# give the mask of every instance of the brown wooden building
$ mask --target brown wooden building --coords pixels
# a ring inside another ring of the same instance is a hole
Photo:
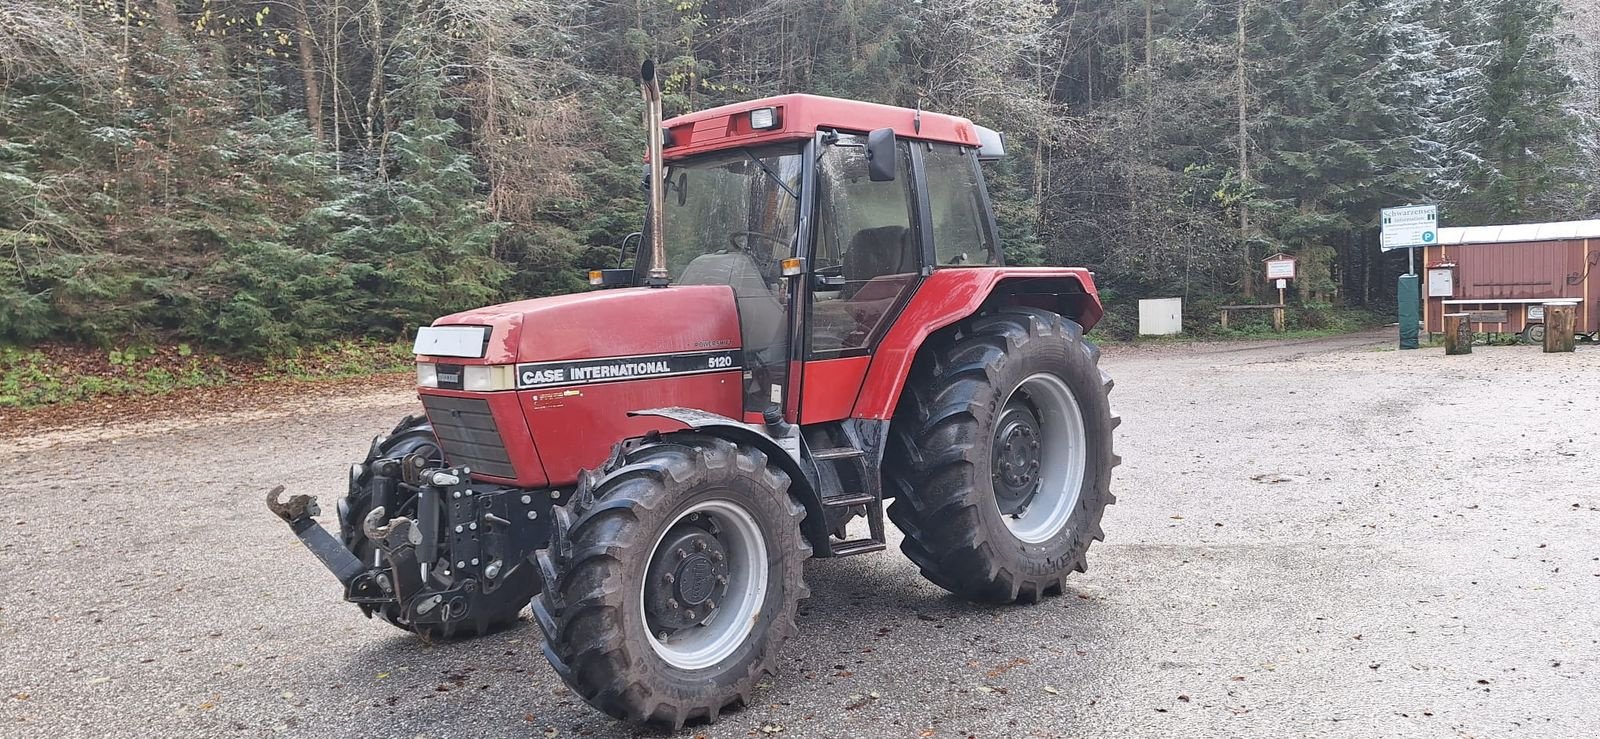
[[[1476,331],[1495,333],[1523,333],[1532,325],[1541,324],[1544,303],[1558,301],[1576,302],[1576,324],[1578,333],[1595,334],[1600,330],[1600,232],[1600,220],[1439,229],[1439,244],[1422,247],[1424,311],[1424,331],[1442,334],[1444,313],[1470,313]]]

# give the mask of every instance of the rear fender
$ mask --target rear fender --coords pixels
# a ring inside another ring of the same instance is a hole
[[[940,269],[924,280],[877,347],[850,416],[858,419],[890,420],[917,352],[931,335],[982,310],[986,306],[1020,304],[1052,310],[1079,323],[1087,331],[1101,319],[1103,311],[1091,272],[1081,268],[1053,267],[1038,268],[1000,267]]]
[[[758,448],[791,478],[790,494],[804,506],[807,514],[802,523],[802,531],[815,551],[828,551],[828,534],[814,470],[808,462],[803,462],[799,455],[799,427],[792,427],[793,436],[781,440],[772,436],[762,427],[745,423],[732,418],[694,408],[670,407],[629,412],[628,416],[657,417],[683,424],[690,431],[719,437]]]

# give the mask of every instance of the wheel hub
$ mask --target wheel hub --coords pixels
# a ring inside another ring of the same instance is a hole
[[[695,516],[697,520],[681,522],[666,535],[652,556],[644,593],[645,609],[654,630],[672,632],[703,623],[716,611],[719,602],[724,601],[728,586],[729,563],[727,550],[705,517]]]
[[[1018,397],[1009,402],[996,423],[992,449],[992,475],[997,504],[1004,515],[1022,515],[1040,488],[1041,436],[1038,417],[1026,399]]]

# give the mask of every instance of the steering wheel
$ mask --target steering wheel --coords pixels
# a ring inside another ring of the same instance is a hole
[[[760,240],[769,242],[780,248],[787,248],[790,244],[790,240],[763,232],[755,231],[737,231],[729,234],[729,241],[734,249],[750,253],[753,258],[754,254],[750,248],[752,240]],[[769,260],[763,259],[757,259],[758,262],[764,262]],[[772,251],[768,250],[769,257]]]

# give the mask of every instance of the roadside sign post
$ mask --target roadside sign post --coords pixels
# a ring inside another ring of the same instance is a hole
[[[1400,277],[1397,286],[1399,334],[1399,349],[1418,349],[1418,326],[1420,310],[1420,292],[1419,279],[1416,273],[1414,251],[1415,247],[1438,243],[1437,218],[1437,207],[1433,205],[1419,205],[1383,209],[1381,220],[1382,227],[1380,245],[1382,252],[1405,248],[1408,255],[1408,272]]]
[[[1279,299],[1278,306],[1274,311],[1274,328],[1281,333],[1284,329],[1285,299],[1285,292],[1288,281],[1296,277],[1296,260],[1282,253],[1278,253],[1264,260],[1266,267],[1266,278],[1275,282]]]

